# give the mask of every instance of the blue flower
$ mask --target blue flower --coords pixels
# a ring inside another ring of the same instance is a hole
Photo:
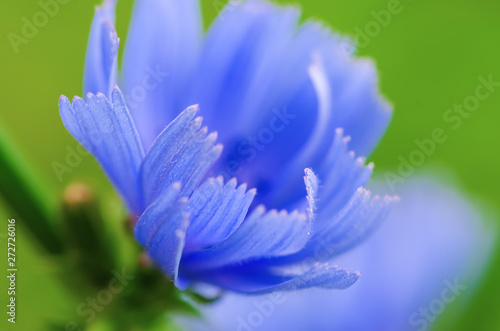
[[[231,4],[204,35],[198,2],[194,0],[140,0],[136,3],[119,80],[117,73],[118,38],[114,29],[114,1],[108,0],[97,10],[91,29],[84,75],[85,100],[75,97],[72,104],[65,96],[60,99],[60,113],[66,128],[98,161],[123,198],[130,212],[138,217],[134,236],[165,274],[182,290],[193,281],[209,283],[238,292],[263,293],[278,289],[317,287],[343,289],[353,284],[360,274],[329,265],[328,261],[363,241],[386,215],[394,198],[373,196],[364,187],[371,175],[373,164],[365,165],[365,159],[354,155],[368,155],[382,136],[391,118],[391,109],[378,93],[376,72],[371,61],[352,58],[342,47],[346,41],[316,22],[308,21],[299,25],[300,11],[291,7],[278,7],[265,1],[251,0]],[[219,134],[209,133],[193,103],[204,109],[204,123]],[[122,86],[124,94],[114,84]]]
[[[394,210],[386,222],[365,243],[340,258],[340,262],[353,263],[363,268],[363,277],[356,286],[338,293],[315,289],[292,293],[275,292],[271,294],[251,297],[228,293],[213,305],[201,307],[204,314],[202,320],[181,318],[178,322],[189,330],[231,330],[250,331],[287,330],[291,331],[314,330],[322,331],[337,330],[363,331],[428,330],[446,308],[456,308],[473,296],[475,288],[493,250],[494,234],[483,221],[484,216],[455,188],[425,177],[412,179],[403,185],[400,194],[403,200]]]

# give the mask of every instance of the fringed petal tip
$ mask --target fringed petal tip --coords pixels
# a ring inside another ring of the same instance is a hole
[[[97,5],[95,6],[95,10],[100,12],[111,11],[115,12],[114,11],[116,7],[117,0],[105,0],[101,3],[103,4]]]
[[[95,5],[95,12],[94,21],[98,18],[100,18],[102,23],[104,23],[109,24],[110,28],[110,31],[115,31],[116,36],[116,32],[114,27],[115,21],[115,17],[117,0],[105,0],[100,4]]]
[[[238,181],[236,177],[234,177],[227,181],[226,186],[227,186],[231,188],[244,193],[248,196],[252,196],[252,199],[257,194],[257,190],[256,188],[248,189],[248,185],[247,183],[243,183],[238,186]],[[222,176],[217,176],[216,178],[212,177],[206,180],[212,182],[218,181],[217,182],[222,185],[224,184],[224,177]]]
[[[205,270],[221,268],[242,264],[249,261],[263,260],[293,254],[301,250],[309,240],[311,231],[311,223],[306,215],[297,211],[291,212],[274,210],[266,211],[265,206],[257,206],[234,231],[227,239],[210,248],[195,252],[184,261],[186,268],[195,273],[201,273]],[[226,199],[233,199],[229,195]],[[244,208],[248,208],[248,203]]]
[[[59,101],[60,115],[65,126],[73,136],[77,140],[91,153],[95,156],[110,179],[125,200],[131,212],[140,213],[140,199],[136,181],[140,165],[144,157],[144,152],[132,119],[124,102],[120,91],[116,90],[111,101],[107,99],[105,95],[101,93],[94,94],[88,93],[85,101],[76,95],[71,102],[63,95]],[[123,168],[123,162],[126,162],[127,166]]]
[[[353,66],[356,66],[359,71],[364,71],[366,76],[370,77],[372,82],[371,89],[372,97],[378,102],[380,107],[376,108],[376,110],[387,113],[392,114],[394,108],[392,103],[381,94],[379,84],[379,79],[377,73],[377,67],[376,62],[373,58],[363,57],[357,57],[353,63]]]
[[[109,34],[109,43],[112,56],[117,54],[120,42],[120,38],[118,37],[117,32],[113,24],[109,21],[108,21],[103,22],[107,25],[107,27]]]
[[[243,184],[237,187],[237,182],[234,178],[230,180],[225,184],[223,178],[220,176],[216,178],[209,178],[194,191],[190,199],[187,207],[191,214],[191,225],[188,231],[185,250],[186,254],[194,251],[211,247],[220,243],[228,238],[240,227],[255,196],[255,190],[247,190],[247,185]]]
[[[61,95],[59,99],[59,105],[61,105],[61,103],[68,102],[69,102],[69,100],[65,95]]]
[[[195,105],[187,108],[172,121],[160,134],[156,139],[148,153],[142,166],[142,184],[146,197],[146,203],[154,201],[159,193],[159,187],[163,185],[165,181],[172,182],[179,180],[190,190],[195,189],[192,185],[188,187],[188,179],[191,172],[196,170],[196,165],[201,166],[206,161],[212,160],[209,165],[218,158],[222,150],[222,145],[214,145],[217,138],[217,133],[213,132],[207,135],[208,131],[207,127],[201,127],[203,121],[202,117],[195,117],[199,110],[199,106]],[[175,163],[172,162],[174,158],[182,161],[192,170],[183,174]],[[171,173],[168,179],[162,173]],[[189,196],[190,192],[186,191],[184,195]],[[207,169],[207,164],[203,167]],[[173,169],[178,170],[173,173]]]
[[[359,271],[353,272],[328,263],[323,263],[317,262],[305,272],[299,275],[293,276],[284,276],[284,278],[290,278],[290,279],[279,284],[265,289],[249,292],[249,294],[264,294],[279,291],[295,291],[318,287],[316,288],[334,289],[341,290],[346,289],[353,285],[359,278],[361,274]]]
[[[87,102],[91,99],[92,99],[96,97],[100,99],[104,98],[104,100],[108,98],[106,94],[104,92],[98,91],[94,93],[95,92],[88,91],[85,95],[85,100],[83,101]],[[118,98],[124,99],[123,94],[121,90],[117,84],[114,84],[111,89],[110,92],[111,100]],[[76,100],[83,100],[82,98],[78,96],[74,96],[73,98],[73,102]],[[60,97],[64,97],[64,95]]]
[[[330,265],[330,263],[318,263],[312,272],[314,275],[315,282],[318,282],[313,286],[320,287],[330,289],[337,289],[341,290],[346,289],[353,285],[359,278],[361,274],[360,271],[351,272],[349,269],[345,269],[340,267],[336,265]]]

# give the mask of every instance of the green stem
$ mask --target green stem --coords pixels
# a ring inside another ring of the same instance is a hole
[[[48,202],[47,195],[44,191],[38,179],[33,173],[31,169],[10,141],[4,130],[0,126],[0,195],[5,201],[11,209],[13,213],[12,218],[19,218],[22,224],[36,239],[42,247],[52,254],[59,254],[63,252],[63,246],[59,236],[54,228],[53,219]]]

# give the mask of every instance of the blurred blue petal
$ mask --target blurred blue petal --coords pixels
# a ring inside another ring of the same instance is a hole
[[[483,221],[483,217],[459,191],[456,187],[444,185],[429,178],[414,178],[405,183],[400,193],[402,201],[395,209],[389,218],[369,240],[350,252],[333,260],[338,263],[360,267],[362,274],[357,284],[346,291],[336,292],[314,289],[291,293],[276,290],[266,296],[247,296],[228,293],[213,305],[203,307],[204,315],[202,320],[182,319],[181,323],[188,330],[288,330],[293,331],[312,330],[325,331],[329,330],[372,331],[415,330],[428,329],[442,312],[441,306],[453,305],[452,301],[467,301],[474,294],[474,290],[484,270],[493,247],[495,233]]]
[[[91,93],[95,94],[99,92],[103,93],[109,96],[113,87],[117,81],[117,62],[119,43],[119,39],[117,36],[114,25],[116,0],[105,0],[101,6],[96,8],[95,15],[92,24],[88,43],[85,63],[84,80],[84,95]]]
[[[125,48],[123,70],[124,80],[124,93],[130,97],[129,107],[130,107],[145,146],[148,150],[152,143],[165,126],[177,116],[179,112],[196,102],[190,104],[185,102],[186,86],[196,78],[193,72],[196,56],[202,36],[202,26],[201,15],[198,0],[137,0],[134,7],[133,16]]]

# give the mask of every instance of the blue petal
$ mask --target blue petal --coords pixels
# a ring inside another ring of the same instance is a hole
[[[308,206],[307,210],[309,218],[312,220],[314,220],[316,210],[317,210],[316,202],[319,183],[318,179],[314,173],[311,169],[306,169],[305,172],[304,181],[306,185],[307,198]]]
[[[274,6],[268,3],[260,1],[245,1],[245,2],[229,4],[230,8],[213,23],[208,32],[201,51],[196,78],[193,82],[193,93],[191,101],[197,100],[207,110],[206,119],[210,127],[216,129],[225,128],[222,139],[229,137],[255,123],[271,112],[272,108],[264,104],[266,97],[277,91],[276,82],[271,79],[271,75],[276,69],[276,61],[280,60],[281,56],[294,33],[294,29],[299,19],[299,13],[294,9],[279,10]],[[290,82],[281,81],[281,90],[286,91]],[[300,87],[300,81],[291,80],[291,86]],[[267,89],[271,83],[272,91]]]
[[[146,149],[150,147],[156,137],[180,111],[191,105],[185,96],[186,87],[193,79],[194,64],[202,33],[202,22],[198,0],[138,0],[135,5],[134,12],[126,45],[123,68],[125,89],[128,103]]]
[[[181,182],[183,186],[181,196],[189,197],[210,168],[220,155],[222,149],[222,145],[214,145],[218,134],[214,133],[207,135],[206,127],[200,129],[202,120],[200,117],[194,118],[198,110],[198,105],[188,108],[169,124],[157,138],[144,160],[141,170],[141,181],[145,206],[155,201],[162,193],[165,188],[176,182]]]
[[[205,271],[200,276],[201,280],[238,292],[250,294],[263,294],[272,292],[277,293],[284,291],[293,291],[307,288],[318,287],[333,289],[344,289],[349,287],[355,283],[359,277],[360,272],[353,272],[325,263],[316,263],[311,267],[287,267],[279,269],[274,269],[251,266],[237,266]]]
[[[364,187],[368,182],[371,176],[373,169],[373,164],[365,165],[365,158],[356,158],[354,152],[348,150],[348,144],[351,137],[343,137],[343,129],[337,129],[333,142],[329,150],[321,164],[317,166],[318,173],[322,180],[322,184],[318,194],[320,199],[318,208],[326,214],[337,212],[348,202],[359,187]]]
[[[303,274],[294,278],[275,287],[257,292],[254,294],[262,294],[274,291],[283,291],[298,290],[313,287],[319,287],[331,289],[345,289],[351,286],[358,280],[360,273],[358,272],[351,272],[345,269],[342,269],[337,266],[332,266],[328,263],[318,263]]]
[[[116,88],[112,93],[112,103],[111,105],[103,94],[88,94],[86,103],[83,99],[75,97],[72,105],[66,97],[62,96],[59,102],[60,113],[64,124],[70,133],[91,153],[95,156],[108,176],[125,200],[131,212],[138,214],[142,213],[140,194],[138,187],[138,176],[141,163],[144,157],[144,152],[134,125],[120,91]]]
[[[198,102],[208,109],[206,119],[209,126],[218,131],[226,149],[217,166],[226,178],[234,176],[260,190],[255,202],[270,204],[278,208],[285,208],[288,204],[300,200],[301,173],[306,166],[316,169],[329,149],[336,132],[331,128],[344,127],[347,133],[356,136],[351,147],[358,154],[370,153],[380,138],[391,118],[390,106],[378,95],[376,75],[372,62],[347,57],[341,47],[346,42],[316,22],[309,22],[297,27],[299,11],[289,7],[278,7],[263,1],[247,1],[240,4],[233,4],[211,27],[203,47],[196,81],[194,82],[192,102]],[[278,115],[278,122],[284,126],[276,131],[276,112],[288,114],[282,124]],[[281,173],[286,186],[275,178],[277,173]],[[275,197],[275,190],[288,193],[280,197]],[[224,170],[224,165],[230,165],[234,170]],[[298,192],[294,196],[287,192]],[[295,159],[290,166],[289,159]]]
[[[359,187],[365,186],[370,178],[373,168],[373,164],[365,165],[365,158],[356,158],[354,152],[349,150],[348,145],[351,139],[350,137],[344,137],[342,128],[335,130],[328,150],[322,152],[322,158],[314,162],[318,177],[321,181],[321,187],[317,193],[319,199],[317,208],[321,211],[328,206],[328,212],[333,213],[338,212],[349,200]],[[303,194],[300,188],[303,184],[297,182],[293,179],[292,175],[301,164],[300,162],[291,163],[276,180],[276,188],[274,191],[272,202],[279,205],[285,203],[289,200],[299,200]],[[307,171],[316,177],[312,169],[308,168]]]
[[[174,208],[179,196],[182,184],[178,182],[173,184],[161,195],[159,199],[154,202],[141,216],[137,222],[134,231],[134,235],[137,241],[143,246],[147,246],[164,221],[159,220],[160,217],[167,218],[171,215],[176,208]],[[163,207],[163,211],[159,209]]]
[[[317,120],[321,127],[326,128],[342,127],[348,135],[353,137],[351,147],[357,155],[369,155],[382,137],[392,117],[392,106],[387,103],[380,94],[375,64],[370,59],[360,59],[345,55],[344,44],[351,42],[347,39],[341,39],[317,23],[313,22],[306,22],[301,28],[312,39],[319,39],[314,49],[314,60],[310,71],[320,103],[320,115]],[[326,143],[332,138],[332,132],[324,131],[324,135],[319,134],[320,130],[315,130],[315,135],[323,137],[315,148],[322,151],[327,147]],[[326,115],[326,111],[321,108],[329,108],[330,116]]]
[[[293,256],[284,257],[272,262],[276,264],[285,264],[304,259],[310,256],[321,256],[320,260],[326,261],[330,258],[343,252],[361,242],[371,233],[388,214],[393,204],[398,198],[392,198],[387,196],[383,199],[377,196],[372,198],[370,192],[362,188],[368,181],[373,169],[373,164],[364,167],[364,158],[355,158],[354,152],[348,150],[347,146],[349,138],[343,138],[343,131],[339,129],[336,133],[331,149],[324,157],[323,161],[318,168],[324,177],[321,183],[312,169],[306,169],[304,178],[307,194],[307,210],[313,220],[313,236],[305,249]]]
[[[285,206],[295,202],[302,198],[301,182],[298,171],[308,167],[317,167],[322,161],[325,155],[324,148],[329,146],[331,131],[329,124],[331,116],[331,91],[329,83],[320,58],[316,55],[313,63],[309,68],[309,74],[315,90],[318,100],[317,115],[314,121],[314,129],[304,144],[293,157],[286,164],[275,179],[271,195],[267,198],[267,202],[274,205]]]
[[[227,148],[218,165],[219,173],[228,179],[235,176],[252,187],[257,187],[259,194],[256,198],[261,204],[266,198],[267,186],[291,156],[303,145],[314,128],[317,97],[307,71],[311,58],[312,45],[319,39],[304,36],[296,30],[300,12],[292,7],[281,8],[264,1],[247,1],[236,4],[230,4],[231,8],[213,24],[207,35],[201,54],[197,78],[194,83],[192,101],[196,100],[207,110],[206,119],[208,126],[219,131],[221,140]],[[236,164],[236,170],[226,168],[226,164]]]
[[[310,35],[314,35],[321,40],[314,49],[315,57],[312,68],[312,74],[319,100],[323,100],[323,104],[329,106],[331,115],[324,118],[323,126],[333,128],[343,127],[346,133],[353,137],[351,148],[356,154],[365,156],[370,155],[386,130],[392,117],[392,106],[385,101],[379,92],[377,73],[374,62],[368,59],[359,59],[345,53],[345,43],[353,43],[346,38],[340,38],[316,22],[305,22],[302,28]],[[325,132],[322,141],[315,148],[319,150],[326,150],[328,141],[333,137],[333,131]],[[327,99],[325,89],[329,89]]]
[[[222,177],[216,179],[211,178],[206,181],[197,189],[194,192],[188,203],[187,209],[190,214],[190,226],[187,233],[186,240],[185,254],[190,251],[209,247],[225,240],[241,225],[247,213],[249,207],[256,193],[255,189],[246,192],[246,183],[236,188],[236,178],[224,185]]]
[[[346,134],[352,137],[351,148],[357,155],[369,156],[388,127],[392,117],[392,106],[381,96],[378,86],[377,70],[373,61],[368,59],[345,58],[339,55],[332,57],[330,48],[322,51],[325,69],[329,78],[332,90],[333,108],[334,115],[332,119],[331,127],[343,127]],[[334,53],[342,53],[338,46]],[[335,111],[338,107],[342,111]]]
[[[267,212],[263,206],[258,206],[245,220],[242,224],[228,239],[213,247],[200,252],[194,253],[186,258],[183,263],[187,269],[193,268],[197,269],[210,268],[216,268],[248,260],[252,260],[290,255],[299,251],[305,246],[310,237],[310,231],[311,223],[305,215],[296,211],[291,213],[284,211],[279,212],[275,210]]]
[[[308,244],[308,247],[301,253],[305,256],[309,256],[313,254],[320,260],[328,260],[332,257],[338,255],[359,244],[365,240],[379,225],[388,215],[394,203],[398,201],[397,197],[394,198],[387,196],[383,198],[376,196],[372,198],[370,192],[361,187],[342,210],[336,214],[332,214],[330,210],[326,208],[317,218],[318,222],[323,224],[322,228],[315,235]]]
[[[84,96],[88,93],[103,93],[110,96],[113,87],[116,83],[117,69],[117,57],[119,45],[119,41],[114,26],[114,13],[116,4],[116,0],[105,0],[101,7],[97,7],[91,28],[87,49],[84,74]]]
[[[316,53],[313,57],[313,62],[310,66],[308,71],[318,99],[317,114],[313,131],[307,141],[294,158],[292,162],[296,163],[288,167],[290,169],[299,168],[303,168],[309,165],[315,164],[315,156],[317,159],[317,154],[321,152],[320,148],[326,137],[330,136],[331,128],[329,125],[332,117],[332,103],[331,88],[323,66],[321,58]]]
[[[345,127],[347,133],[356,135],[352,148],[358,153],[369,153],[385,129],[391,117],[390,107],[378,96],[376,76],[372,63],[347,57],[340,47],[346,42],[318,23],[309,22],[297,27],[300,13],[296,8],[275,6],[265,1],[244,1],[230,6],[212,26],[203,45],[190,101],[200,103],[207,109],[206,120],[209,126],[218,131],[226,149],[218,164],[221,168],[228,163],[237,165],[232,174],[218,173],[229,177],[236,176],[259,190],[258,203],[268,202],[279,208],[284,208],[289,201],[273,201],[272,190],[283,186],[273,184],[275,174],[282,172],[286,160],[295,157],[294,165],[284,177],[293,182],[296,188],[301,184],[300,174],[305,167],[316,167],[328,149],[334,135],[332,128]],[[284,121],[283,129],[276,130],[276,112],[285,112],[291,116]],[[309,76],[307,70],[312,63]]]
[[[162,271],[171,279],[176,281],[178,273],[178,268],[184,245],[184,240],[186,231],[189,224],[188,215],[185,211],[185,206],[188,199],[177,199],[180,189],[180,183],[174,183],[152,204],[148,207],[144,213],[139,219],[136,225],[135,232],[136,239],[145,247],[148,254],[155,262]]]

